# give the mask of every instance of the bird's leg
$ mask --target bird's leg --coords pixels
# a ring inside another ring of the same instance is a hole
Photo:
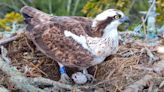
[[[67,74],[65,70],[65,69],[64,65],[58,62],[59,68],[60,68],[59,71],[61,75],[60,80],[59,81],[69,84],[73,83],[72,82],[70,78]]]
[[[94,79],[93,75],[89,74],[86,68],[84,69],[83,70],[83,74],[87,77],[88,81],[95,81],[95,77]]]

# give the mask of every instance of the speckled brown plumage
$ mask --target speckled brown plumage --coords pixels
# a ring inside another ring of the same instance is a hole
[[[91,33],[88,27],[92,26],[91,25],[91,20],[88,19],[88,20],[82,17],[64,17],[66,16],[60,17],[52,17],[43,13],[43,15],[42,14],[42,12],[37,10],[30,7],[23,7],[21,11],[22,14],[25,15],[25,20],[28,25],[27,28],[28,33],[29,31],[29,37],[39,49],[42,52],[46,55],[54,60],[63,64],[64,65],[72,67],[88,67],[92,64],[89,62],[93,60],[93,57],[91,53],[85,49],[79,44],[72,39],[64,36],[64,30],[68,30],[77,35],[86,35],[86,31],[91,34]],[[43,19],[39,19],[42,17],[41,16],[44,16],[44,18]],[[89,25],[85,23],[87,22],[90,24]],[[81,21],[77,21],[80,19],[81,19]],[[36,13],[37,15],[37,16],[35,15]]]
[[[84,17],[82,17],[72,16],[74,17],[70,17],[76,20],[80,23],[84,30],[89,36],[94,37],[101,37],[103,34],[103,30],[99,30],[102,28],[101,25],[100,25],[95,28],[91,28],[92,22],[92,20]],[[105,23],[105,21],[100,22],[103,23]]]
[[[106,37],[104,40],[100,40],[94,39],[97,37],[101,37],[103,35],[104,29],[112,20],[113,22],[113,17],[109,17],[105,20],[101,21],[98,21],[96,27],[91,27],[93,22],[92,19],[87,18],[78,16],[51,16],[38,10],[28,6],[24,6],[21,10],[22,15],[25,17],[25,21],[27,24],[27,30],[29,34],[29,38],[32,40],[39,50],[52,59],[64,65],[72,67],[78,67],[80,68],[89,67],[101,61],[101,63],[103,59],[95,61],[95,54],[99,56],[96,52],[100,50],[99,45],[105,45],[104,41],[105,41]],[[66,37],[64,31],[68,31],[78,36],[82,36],[87,37],[87,41],[88,46],[91,46],[93,51],[88,51],[88,49],[84,49],[84,47],[73,39],[72,37]],[[97,41],[95,42],[100,44],[91,44],[88,40],[92,41],[96,40]],[[107,47],[112,46],[113,46],[112,43],[107,45]],[[101,43],[98,42],[101,41],[103,42]],[[112,52],[110,48],[109,47],[111,53]],[[95,37],[95,38],[91,38],[91,37]],[[106,51],[104,54],[107,53]],[[94,55],[92,54],[95,53]]]

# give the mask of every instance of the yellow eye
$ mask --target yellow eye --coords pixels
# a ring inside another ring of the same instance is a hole
[[[115,15],[114,17],[115,19],[119,19],[121,17],[119,15]]]

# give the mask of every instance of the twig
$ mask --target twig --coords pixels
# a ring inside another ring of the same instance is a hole
[[[69,85],[58,82],[48,79],[41,77],[35,77],[37,78],[32,78],[30,79],[29,77],[29,82],[33,84],[49,85],[58,86],[61,88],[71,90],[78,91],[82,91],[79,89],[74,88],[72,85]]]
[[[146,67],[142,65],[136,65],[132,66],[132,68],[140,70],[151,71],[153,71],[153,69],[148,67]]]
[[[21,36],[16,35],[14,36],[9,38],[1,39],[0,41],[0,45],[3,45],[15,40],[19,38]]]
[[[159,77],[153,74],[149,75],[151,74],[147,75],[146,75],[141,79],[135,82],[127,87],[126,88],[123,92],[142,92],[143,88],[146,86],[150,87],[149,88],[149,91],[153,92],[157,92],[158,88],[155,87],[154,89],[154,86],[160,85],[159,88],[163,86],[162,81],[164,81],[164,78],[163,77]],[[154,91],[151,91],[152,90]]]
[[[123,32],[119,32],[119,34],[121,37],[125,37],[124,36],[128,38],[129,37],[133,38],[131,37],[136,36],[140,37],[142,35],[138,34],[137,34],[132,31],[125,31]]]
[[[155,0],[153,0],[153,1],[147,13],[145,18],[142,18],[141,24],[137,27],[136,26],[137,30],[137,31],[141,30],[142,26],[144,29],[145,30],[143,31],[146,32],[145,22],[147,21],[147,20],[149,16],[151,11],[155,4]],[[138,34],[138,37],[141,37],[141,35],[142,34],[138,33],[137,34],[134,32],[137,36]],[[145,33],[144,33],[144,36],[145,38]],[[143,37],[143,36],[142,35],[142,37]]]
[[[164,85],[164,81],[162,81],[159,86],[159,88],[162,88]]]
[[[159,61],[152,66],[153,67],[148,67],[141,65],[136,65],[132,66],[133,68],[141,70],[145,70],[150,72],[161,73],[164,69],[164,60],[160,61]]]
[[[1,55],[4,60],[8,63],[11,63],[9,58],[7,58],[7,51],[2,45],[1,48],[1,54],[3,55]]]
[[[98,70],[98,66],[96,64],[95,68],[94,77],[95,78]]]
[[[34,56],[34,50],[28,42],[28,39],[26,37],[25,40],[27,45],[30,49],[32,53],[32,56]]]
[[[125,57],[129,57],[135,54],[136,53],[131,50],[132,49],[127,49],[129,50],[126,50],[122,52],[119,53],[120,56]]]
[[[154,84],[151,80],[150,85],[148,89],[148,92],[152,92]]]
[[[145,47],[147,54],[149,57],[149,63],[151,64],[158,60],[159,60],[159,58],[153,55],[153,53],[146,47]]]
[[[31,61],[32,66],[34,66],[34,68],[32,68],[31,72],[32,72],[36,69],[46,76],[48,76],[46,73],[41,70],[40,70],[39,66],[44,62],[42,60],[42,62],[36,65],[34,65]]]
[[[141,79],[137,81],[131,85],[130,85],[122,92],[139,92],[143,90],[144,86],[146,86],[148,82],[149,81],[154,77],[151,75],[147,75],[145,76]]]
[[[144,36],[146,36],[147,30],[146,32],[146,27],[144,17],[141,17],[143,27],[144,31]]]
[[[104,80],[99,82],[94,85],[92,85],[93,88],[97,86],[102,84],[109,83],[110,85],[111,80],[107,79],[109,80]]]
[[[116,70],[114,69],[108,74],[109,75],[105,78],[108,79],[113,75]]]
[[[151,80],[149,86],[149,87],[147,92],[158,92],[158,88],[155,86],[155,82],[154,84]]]
[[[155,0],[153,0],[153,2],[148,11],[145,18],[142,23],[142,27],[144,25],[149,15],[149,14],[155,3]]]
[[[157,73],[162,73],[160,72],[164,71],[164,60],[160,60],[162,61],[158,61],[158,63],[154,64],[153,67],[153,71]]]

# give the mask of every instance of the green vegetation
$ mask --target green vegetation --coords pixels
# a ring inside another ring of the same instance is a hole
[[[9,31],[13,28],[11,28],[13,23],[18,23],[23,21],[23,18],[21,14],[14,12],[10,12],[12,13],[7,13],[3,19],[0,19],[0,29],[3,30]]]
[[[22,17],[19,13],[20,8],[26,5],[32,6],[41,10],[47,13],[60,16],[64,16],[68,15],[72,16],[76,15],[77,16],[82,16],[93,17],[104,10],[110,8],[115,8],[124,11],[132,20],[133,18],[132,25],[133,24],[130,28],[131,30],[139,24],[141,23],[141,17],[146,15],[139,12],[143,11],[147,12],[147,11],[149,7],[148,0],[0,0],[0,28],[1,32],[3,30],[9,31],[11,28],[11,24],[14,22],[18,23],[22,22]],[[157,24],[159,25],[163,25],[164,23],[164,12],[164,1],[162,0],[158,0],[156,1],[157,9],[157,13],[159,14],[157,17]],[[8,15],[9,17],[9,18],[7,17]]]
[[[17,24],[22,22],[23,21],[23,17],[20,15],[19,10],[25,5],[27,5],[32,6],[41,10],[47,13],[60,16],[73,15],[83,16],[84,15],[81,11],[83,7],[87,1],[88,0],[0,0],[0,31],[10,31],[12,28],[12,24],[15,23]]]

